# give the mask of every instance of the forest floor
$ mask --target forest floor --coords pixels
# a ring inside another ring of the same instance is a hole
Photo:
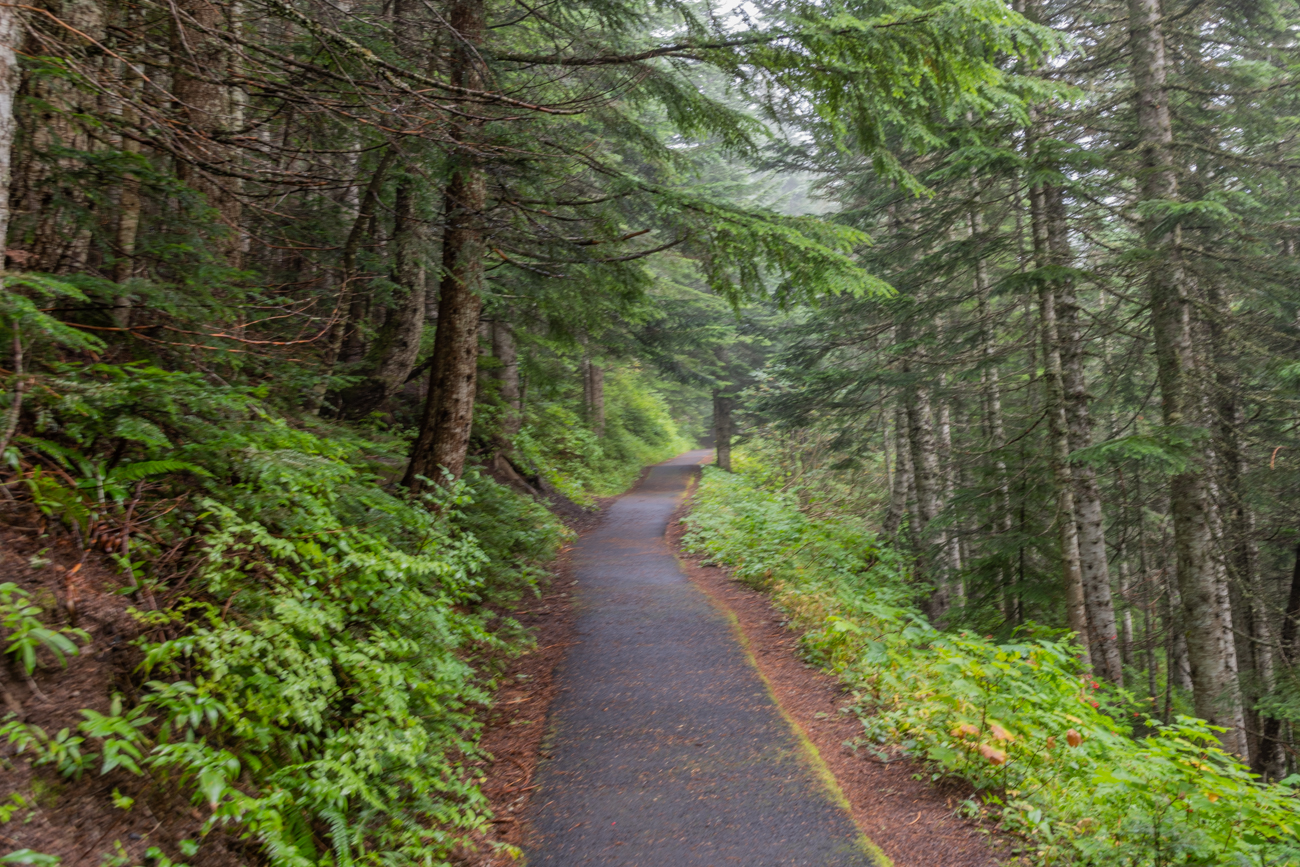
[[[988,867],[1007,858],[982,830],[954,813],[969,792],[957,785],[934,785],[917,778],[921,769],[904,759],[884,761],[851,746],[862,729],[841,707],[847,700],[836,681],[802,662],[796,652],[797,637],[766,598],[680,552],[684,497],[707,453],[695,452],[658,466],[631,492],[615,501],[562,559],[555,580],[540,602],[517,614],[537,631],[539,650],[515,662],[488,723],[483,746],[495,756],[484,786],[497,811],[499,839],[524,848],[533,867],[596,865],[813,865],[835,867],[892,863],[901,867]],[[484,867],[510,862],[485,850],[472,862]]]
[[[18,511],[11,505],[0,511],[0,582],[15,582],[41,608],[59,612],[59,619],[86,630],[90,642],[65,667],[38,667],[29,683],[14,665],[0,662],[0,720],[9,712],[51,734],[78,726],[84,708],[108,714],[114,692],[133,699],[137,680],[133,675],[143,656],[134,643],[145,630],[130,613],[130,598],[121,594],[124,580],[100,551],[80,552],[64,533],[50,540],[46,519],[33,509]],[[95,766],[69,781],[47,767],[34,769],[25,761],[12,761],[12,749],[0,740],[0,806],[11,820],[0,825],[0,855],[24,848],[59,858],[62,867],[94,867],[120,843],[116,855],[127,864],[146,863],[146,849],[157,844],[171,857],[180,857],[172,842],[200,836],[205,815],[192,805],[181,788],[150,785],[152,778],[136,776],[121,768],[104,775]],[[256,847],[218,829],[206,836],[200,867],[234,867],[257,857]],[[140,604],[147,609],[168,608],[176,599],[146,594]],[[135,809],[114,807],[115,798],[124,805],[134,801]]]
[[[800,661],[795,634],[767,598],[679,551],[685,496],[705,453],[693,453],[653,469],[625,496],[601,501],[602,510],[564,516],[580,540],[561,555],[550,582],[510,613],[535,636],[535,650],[501,662],[500,690],[484,717],[482,777],[496,818],[477,853],[463,853],[466,866],[501,867],[513,861],[490,844],[508,843],[528,851],[532,867],[600,865],[852,865],[882,863],[873,846],[899,867],[985,867],[1001,860],[980,830],[953,814],[967,791],[914,780],[919,768],[903,759],[882,764],[868,751],[849,748],[861,727],[839,708],[847,701],[836,681]],[[16,581],[42,603],[67,609],[92,636],[92,650],[71,660],[68,670],[38,669],[34,691],[4,666],[0,678],[10,708],[50,731],[76,724],[83,706],[106,712],[110,692],[131,692],[140,625],[127,613],[119,578],[100,554],[79,558],[66,540],[44,547],[20,526],[0,533],[0,580]],[[154,842],[198,835],[202,817],[179,792],[152,791],[123,770],[69,784],[43,772],[41,793],[23,821],[4,826],[0,852],[24,847],[62,856],[67,867],[96,862],[101,845],[120,838],[135,863]],[[218,831],[205,841],[203,867],[225,867],[253,857],[249,845]],[[0,800],[37,782],[20,763],[3,769]],[[109,793],[144,799],[141,810],[115,810]],[[39,570],[28,562],[43,557],[53,563]]]

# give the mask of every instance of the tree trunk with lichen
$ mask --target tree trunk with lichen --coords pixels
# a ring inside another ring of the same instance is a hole
[[[0,6],[0,268],[5,267],[4,254],[6,250],[11,207],[10,191],[12,174],[12,156],[17,128],[15,101],[20,83],[20,73],[17,56],[24,31],[21,11],[13,6]]]
[[[518,434],[522,426],[522,406],[517,343],[513,329],[508,322],[499,319],[492,323],[491,338],[493,353],[499,364],[495,374],[499,382],[499,397],[503,405],[502,434],[509,439]]]
[[[1115,684],[1123,686],[1123,663],[1119,643],[1104,530],[1103,510],[1094,467],[1072,459],[1068,464],[1073,487],[1072,498],[1078,545],[1080,578],[1091,645],[1091,655],[1097,674]],[[1069,454],[1092,446],[1092,425],[1084,366],[1084,344],[1074,283],[1068,276],[1063,276],[1052,285],[1055,298],[1055,334],[1060,356],[1060,390]],[[1059,186],[1044,185],[1041,192],[1048,258],[1052,264],[1064,268],[1073,265],[1073,253],[1068,237],[1063,190]]]
[[[1076,518],[1075,485],[1069,459],[1070,451],[1058,317],[1056,280],[1049,274],[1038,280],[1040,334],[1043,351],[1043,385],[1048,423],[1048,459],[1057,494],[1057,522],[1069,628],[1077,634],[1081,660],[1091,669],[1091,632],[1087,612]],[[1043,186],[1036,186],[1031,191],[1031,215],[1035,254],[1039,268],[1049,268],[1056,264],[1050,244],[1047,222],[1047,199]]]
[[[732,470],[731,457],[733,430],[733,420],[734,398],[721,390],[715,389],[713,393],[713,426],[715,438],[716,457],[715,466],[728,472]]]
[[[1230,642],[1221,640],[1231,623],[1225,624],[1213,555],[1205,468],[1195,463],[1171,477],[1170,494],[1176,556],[1176,569],[1196,714],[1227,729],[1220,738],[1225,750],[1241,755],[1246,748],[1242,707]],[[1147,277],[1163,422],[1169,431],[1192,431],[1200,425],[1192,335],[1193,310],[1191,280],[1181,260],[1179,230],[1164,231],[1158,216],[1150,216],[1142,224],[1147,246],[1159,256]],[[1130,0],[1128,29],[1141,169],[1139,177],[1141,199],[1151,202],[1176,200],[1179,193],[1173,150],[1173,138],[1167,83],[1168,65],[1159,0]]]
[[[932,622],[940,626],[948,610],[950,598],[947,574],[949,548],[947,534],[932,525],[944,506],[942,496],[943,481],[935,433],[934,417],[929,386],[915,381],[907,391],[905,402],[908,441],[911,453],[916,512],[912,532],[922,574],[929,567],[939,574],[932,575],[932,588],[925,600],[925,609]],[[940,557],[926,555],[930,552],[938,552]]]
[[[429,386],[419,434],[413,448],[403,484],[419,488],[418,475],[440,482],[444,473],[455,479],[463,474],[470,439],[477,372],[479,323],[485,277],[487,185],[488,179],[472,137],[477,127],[467,124],[451,130],[457,144],[450,155],[451,177],[445,194],[443,252],[443,273]],[[486,10],[483,0],[454,0],[447,21],[460,38],[453,53],[450,76],[453,87],[482,91],[488,82],[478,51],[486,32]]]

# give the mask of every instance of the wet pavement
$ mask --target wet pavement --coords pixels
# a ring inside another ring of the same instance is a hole
[[[875,867],[860,833],[822,780],[737,640],[728,620],[682,573],[663,535],[698,462],[711,453],[699,450],[654,467],[640,486],[610,506],[600,527],[582,538],[575,549],[577,634],[558,676],[562,691],[553,706],[547,743],[551,758],[542,764],[529,818],[538,833],[527,853],[529,867]]]

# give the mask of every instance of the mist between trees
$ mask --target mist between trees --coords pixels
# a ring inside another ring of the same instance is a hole
[[[1042,84],[1022,114],[972,115],[903,166],[930,192],[918,198],[855,159],[827,160],[820,149],[802,149],[807,166],[824,166],[824,188],[843,206],[838,218],[878,239],[861,261],[899,291],[889,300],[834,299],[806,316],[788,340],[766,407],[781,417],[837,433],[836,450],[880,456],[890,485],[883,526],[916,553],[933,587],[925,605],[933,621],[1001,629],[1030,621],[1070,627],[1094,672],[1141,695],[1166,719],[1182,708],[1223,727],[1222,744],[1274,779],[1295,768],[1297,618],[1300,602],[1294,437],[1297,287],[1294,138],[1293,5],[1209,8],[1133,1],[1130,5],[1054,4],[1025,10],[1069,37],[1069,47],[1034,73]]]
[[[475,466],[520,494],[585,501],[620,490],[640,468],[712,429],[724,469],[733,442],[778,437],[795,484],[829,484],[834,507],[879,527],[910,560],[916,596],[935,625],[1009,634],[1020,628],[1072,631],[1087,669],[1144,699],[1157,717],[1192,712],[1222,728],[1221,745],[1271,781],[1296,771],[1300,713],[1300,536],[1295,419],[1300,393],[1295,53],[1296,3],[1090,2],[763,2],[736,7],[612,0],[544,5],[492,0],[68,2],[0,7],[0,233],[6,236],[7,405],[0,447],[15,482],[51,462],[101,481],[76,538],[87,546],[93,520],[133,520],[102,486],[114,466],[168,457],[158,417],[88,434],[69,418],[118,418],[88,397],[147,380],[140,406],[167,407],[163,382],[208,383],[232,420],[254,404],[280,424],[351,444],[330,458],[359,466],[368,440],[388,463],[365,484],[439,505]],[[192,463],[137,472],[195,482]]]

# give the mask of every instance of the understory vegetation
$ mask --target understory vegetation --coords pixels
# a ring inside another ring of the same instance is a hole
[[[759,0],[741,4],[694,0],[39,0],[0,7],[0,700],[0,822],[5,864],[191,867],[443,867],[490,838],[477,727],[504,659],[531,640],[503,612],[535,590],[571,526],[650,464],[699,442],[715,442],[722,472],[741,445],[740,478],[709,474],[694,536],[747,580],[770,584],[809,629],[809,652],[854,683],[874,750],[898,743],[982,787],[978,809],[1025,835],[1045,863],[1296,864],[1294,783],[1300,766],[1300,174],[1298,0]]]
[[[55,539],[59,523],[83,538],[99,533],[122,572],[122,588],[140,609],[139,666],[128,674],[130,701],[117,694],[108,713],[87,710],[77,726],[56,733],[12,718],[0,731],[21,759],[74,779],[123,769],[208,806],[206,826],[258,840],[274,864],[354,863],[382,855],[387,863],[424,863],[443,856],[490,815],[465,762],[475,756],[477,709],[490,700],[491,672],[474,664],[490,653],[522,650],[528,637],[498,620],[488,603],[507,604],[531,590],[567,532],[544,508],[473,471],[452,485],[433,487],[415,501],[398,495],[384,482],[401,464],[403,441],[318,422],[296,423],[268,409],[258,388],[215,387],[202,376],[140,365],[64,364],[38,382],[29,397],[40,422],[9,451],[11,497],[40,509]],[[7,621],[11,641],[22,638]]]
[[[646,466],[653,465],[690,448],[703,432],[685,419],[680,425],[651,377],[641,370],[616,368],[606,381],[604,424],[599,436],[582,422],[582,414],[561,402],[549,403],[532,414],[515,440],[523,459],[536,468],[551,485],[571,499],[585,505],[595,497],[611,496],[628,488]]]
[[[1023,837],[1032,863],[1166,867],[1170,865],[1287,865],[1300,863],[1300,774],[1265,785],[1236,757],[1222,751],[1217,729],[1190,715],[1163,721],[1147,703],[1094,677],[1078,659],[1077,646],[1058,631],[1029,622],[1003,641],[962,630],[936,630],[917,605],[915,560],[863,525],[862,518],[827,508],[824,485],[789,486],[790,473],[755,456],[737,456],[734,475],[708,467],[694,498],[685,545],[731,570],[736,579],[769,592],[799,630],[806,658],[836,673],[853,691],[850,707],[864,727],[856,748],[889,762],[900,752],[921,760],[938,777],[953,775],[971,782],[978,793],[962,806],[971,817],[983,817]]]
[[[6,524],[24,524],[40,549],[21,567],[10,554],[0,592],[6,672],[0,739],[8,771],[27,764],[37,774],[0,787],[5,838],[44,811],[69,810],[82,779],[112,782],[105,823],[162,796],[169,810],[201,809],[202,821],[188,838],[149,837],[139,862],[229,863],[208,844],[222,836],[247,844],[273,865],[442,863],[488,827],[493,814],[480,791],[478,733],[503,660],[529,649],[531,637],[502,612],[535,593],[560,545],[573,534],[537,498],[509,489],[477,466],[414,495],[398,484],[410,436],[381,418],[354,424],[287,412],[265,385],[229,385],[204,372],[168,370],[148,361],[117,364],[66,357],[105,352],[105,344],[52,318],[10,290],[0,290],[24,341],[22,390],[10,391],[3,456]],[[560,382],[525,406],[516,460],[577,501],[619,492],[650,462],[680,452],[685,440],[651,374],[614,370],[603,437],[584,420],[581,391]],[[95,597],[129,613],[132,652],[108,676],[111,692],[88,696],[81,710],[47,713],[48,692],[68,706],[62,672],[118,644],[94,616],[78,610]],[[105,587],[79,586],[75,574],[96,559],[116,573]],[[57,855],[21,846],[4,857],[7,864],[56,865]],[[48,297],[83,299],[72,285],[41,279],[34,286]],[[122,834],[102,842],[112,858],[130,858]],[[77,852],[86,842],[74,837],[60,842]],[[27,719],[56,719],[57,728]]]

